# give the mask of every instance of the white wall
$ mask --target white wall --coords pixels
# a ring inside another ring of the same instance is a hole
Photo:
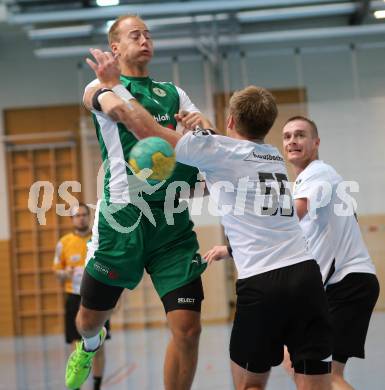
[[[376,213],[385,213],[385,204],[382,200],[382,195],[385,191],[384,173],[385,169],[385,137],[384,124],[385,78],[383,65],[385,61],[385,49],[376,47],[356,50],[354,56],[347,45],[345,48],[304,50],[298,58],[291,49],[262,54],[256,50],[247,53],[244,63],[244,69],[238,53],[230,54],[228,58],[228,80],[221,83],[232,90],[240,88],[246,83],[253,83],[274,89],[290,88],[304,85],[307,91],[309,115],[318,123],[321,137],[321,158],[330,163],[348,180],[356,180],[360,185],[360,192],[356,196],[361,214]],[[13,47],[13,51],[0,60],[0,112],[2,108],[74,103],[79,102],[83,85],[93,77],[87,69],[79,70],[78,64],[81,59],[40,60],[33,57],[30,47],[26,44],[19,47]],[[203,60],[196,58],[180,58],[177,75],[173,69],[171,60],[156,61],[151,68],[152,76],[159,81],[167,81],[179,78],[180,86],[186,90],[194,102],[207,114],[212,116],[212,107],[207,98],[207,78],[205,78]],[[211,218],[205,217],[197,223],[202,224],[211,223]],[[5,195],[0,193],[3,205]]]
[[[331,53],[304,53],[303,58],[304,78],[308,93],[309,103],[309,113],[318,125],[320,131],[321,141],[320,158],[332,164],[346,180],[358,181],[361,191],[355,195],[358,202],[358,212],[362,214],[385,213],[385,205],[382,194],[385,190],[385,155],[384,151],[385,143],[385,117],[384,113],[385,95],[385,74],[380,69],[380,64],[385,64],[385,52],[383,48],[375,49],[361,49],[353,53],[349,50]]]
[[[17,44],[12,47],[12,52],[0,57],[0,109],[8,108],[62,104],[72,104],[79,100],[79,80],[78,59],[39,59],[34,57],[29,45],[21,44],[19,47]],[[8,45],[5,50],[9,49]],[[0,49],[3,50],[1,45]]]

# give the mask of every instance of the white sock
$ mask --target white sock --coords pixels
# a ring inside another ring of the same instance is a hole
[[[84,346],[84,350],[88,352],[94,351],[99,347],[100,343],[100,337],[99,332],[98,334],[92,337],[88,338],[83,337]]]

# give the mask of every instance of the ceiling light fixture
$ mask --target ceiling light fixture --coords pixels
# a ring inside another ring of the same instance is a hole
[[[58,27],[51,28],[47,28],[28,30],[28,35],[30,39],[35,40],[55,39],[66,38],[86,37],[91,35],[93,31],[93,26],[89,24],[84,25],[78,25]]]
[[[385,17],[385,10],[377,10],[379,11],[375,11],[374,14],[375,18],[378,19],[384,19]]]
[[[118,0],[96,0],[96,4],[101,7],[108,6],[115,6],[119,5],[120,1]]]

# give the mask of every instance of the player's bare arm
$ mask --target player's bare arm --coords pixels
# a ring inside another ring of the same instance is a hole
[[[92,104],[92,98],[97,90],[98,90],[102,87],[100,83],[98,83],[91,87],[87,87],[84,93],[83,100],[83,104],[87,110],[91,111],[93,109]]]
[[[174,131],[161,126],[153,118],[135,99],[130,100],[131,107],[128,106],[126,102],[112,92],[107,92],[100,96],[99,101],[103,112],[109,116],[114,121],[122,123],[139,139],[155,136],[162,138],[169,142],[174,148],[182,136]]]

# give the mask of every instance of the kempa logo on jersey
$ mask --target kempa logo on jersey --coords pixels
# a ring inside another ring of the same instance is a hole
[[[194,304],[195,302],[195,298],[178,298],[178,304],[184,304],[188,303],[189,304]]]
[[[275,155],[268,154],[264,155],[258,154],[253,151],[253,152],[248,155],[245,160],[246,161],[251,161],[260,162],[261,160],[263,161],[282,162],[284,162],[283,158],[279,156]]]
[[[155,115],[153,116],[155,120],[159,123],[161,122],[170,121],[170,117],[167,113],[163,115],[159,114],[155,116]]]
[[[165,91],[162,89],[156,87],[152,89],[154,90],[153,91],[157,96],[161,97],[165,97],[167,95],[166,91]]]

